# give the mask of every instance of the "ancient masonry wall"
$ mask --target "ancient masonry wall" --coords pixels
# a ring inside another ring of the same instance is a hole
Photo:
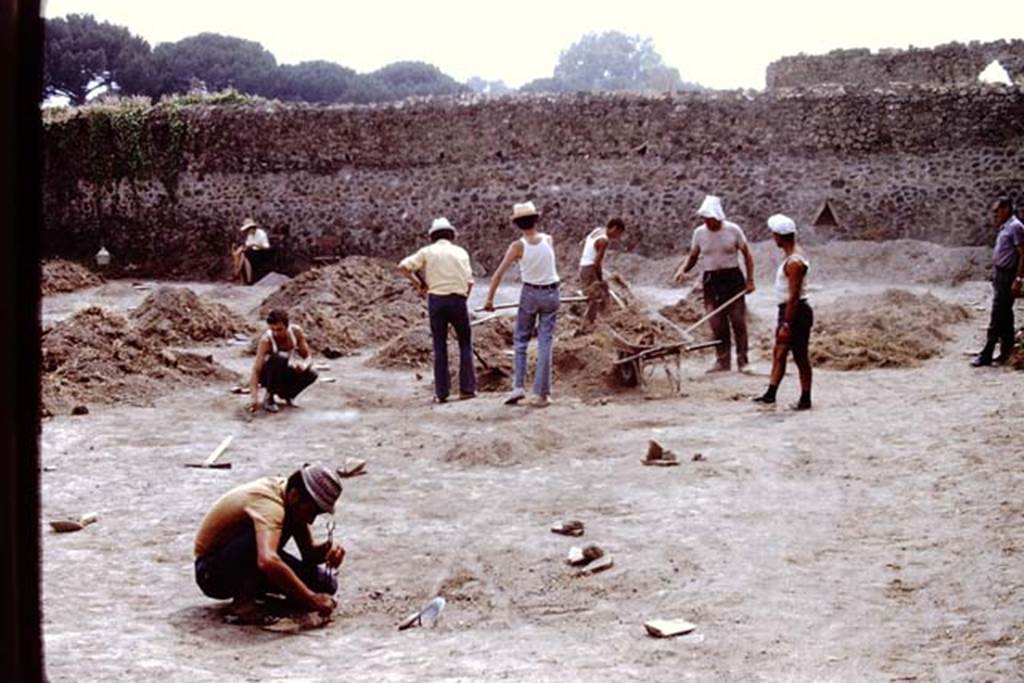
[[[767,88],[799,87],[826,84],[854,84],[874,87],[897,83],[943,85],[975,83],[980,72],[993,60],[998,60],[1007,71],[1010,79],[1019,84],[1024,83],[1024,40],[1015,39],[1010,41],[952,43],[930,48],[912,48],[905,50],[883,50],[873,53],[866,49],[836,50],[823,55],[801,55],[785,57],[769,65],[766,74]]]
[[[45,127],[45,243],[48,254],[86,260],[104,243],[119,267],[143,274],[179,277],[222,277],[242,218],[252,215],[281,247],[282,267],[293,272],[308,265],[323,235],[337,236],[343,252],[398,258],[421,244],[432,217],[444,215],[453,221],[482,271],[493,267],[516,232],[507,219],[513,202],[531,199],[543,210],[544,223],[566,250],[594,226],[620,214],[630,226],[624,248],[651,255],[679,253],[688,245],[698,204],[705,192],[723,195],[727,213],[755,239],[766,237],[765,218],[780,210],[796,218],[809,237],[874,239],[909,237],[950,244],[990,243],[988,203],[998,192],[1024,196],[1024,88],[975,88],[774,92],[757,95],[738,93],[647,98],[631,96],[544,97],[420,102],[384,107],[261,106],[152,108],[125,116],[83,112]]]

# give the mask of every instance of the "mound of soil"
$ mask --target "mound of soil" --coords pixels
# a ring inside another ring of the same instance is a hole
[[[335,264],[314,268],[287,282],[264,300],[259,309],[260,316],[265,317],[272,309],[279,308],[288,312],[291,321],[302,326],[314,351],[329,355],[351,354],[361,347],[384,343],[408,331],[426,327],[426,305],[406,281],[397,274],[394,264],[385,260],[360,256],[350,256]]]
[[[848,297],[837,301],[835,307],[819,317],[812,331],[811,342],[811,358],[814,366],[843,370],[914,367],[940,353],[944,344],[952,338],[943,330],[948,326],[968,320],[971,313],[962,306],[945,302],[930,294],[919,296],[905,290],[889,289],[880,296],[866,296]]]
[[[507,390],[511,386],[507,380],[512,374],[512,360],[507,351],[512,350],[513,323],[507,318],[498,318],[473,328],[473,339],[476,356],[476,369],[478,390],[483,392]],[[366,363],[370,366],[389,369],[427,369],[432,367],[432,338],[425,325],[403,332],[379,349]],[[453,386],[457,386],[456,382],[458,363],[458,345],[454,331],[450,330],[448,347],[449,363]]]
[[[213,361],[212,357],[186,353],[172,352],[158,342],[135,329],[127,318],[108,309],[93,306],[82,310],[44,331],[42,339],[42,383],[43,415],[50,415],[68,412],[74,406],[88,404],[114,404],[147,405],[156,397],[178,386],[236,379],[237,375]]]
[[[674,304],[660,308],[659,313],[675,323],[684,326],[689,326],[701,319],[705,314],[702,291],[700,287],[694,287],[688,295],[680,299]]]
[[[190,289],[162,286],[146,297],[143,301],[131,314],[131,319],[139,333],[164,344],[183,345],[195,342],[207,342],[232,337],[238,333],[251,334],[254,330],[246,321],[222,304],[205,300]]]
[[[42,263],[41,286],[41,295],[46,296],[100,285],[104,282],[101,277],[80,264],[64,260],[53,260]]]

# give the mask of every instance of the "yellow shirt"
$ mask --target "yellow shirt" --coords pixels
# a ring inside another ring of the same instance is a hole
[[[439,295],[458,294],[464,296],[468,294],[469,287],[473,280],[469,257],[466,250],[444,239],[440,239],[401,261],[400,268],[413,271],[423,271],[429,293]]]
[[[287,480],[283,477],[269,476],[235,487],[217,500],[202,520],[194,543],[194,553],[197,558],[217,550],[248,528],[250,524],[257,528],[262,527],[274,530],[283,530],[285,516],[285,492]]]

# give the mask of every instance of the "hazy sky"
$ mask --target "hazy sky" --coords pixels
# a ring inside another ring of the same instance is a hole
[[[282,64],[324,58],[365,73],[400,59],[431,62],[461,82],[475,75],[517,87],[532,79],[551,75],[559,53],[586,33],[613,30],[650,37],[667,64],[679,69],[682,78],[716,88],[764,88],[764,67],[776,58],[801,52],[816,54],[839,48],[927,47],[946,42],[1020,37],[1024,31],[1024,0],[983,2],[875,0],[766,0],[762,1],[712,0],[705,2],[633,0],[515,0],[495,3],[484,0],[333,0],[290,0],[283,2],[224,0],[44,0],[48,18],[83,12],[126,27],[155,45],[208,30],[261,42]]]

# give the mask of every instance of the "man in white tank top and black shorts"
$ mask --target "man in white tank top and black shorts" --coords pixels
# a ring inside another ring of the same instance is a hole
[[[775,214],[767,220],[776,245],[784,251],[785,256],[776,273],[774,289],[779,305],[779,310],[770,383],[764,394],[753,399],[756,403],[775,404],[777,388],[785,375],[787,356],[791,350],[799,371],[801,389],[800,400],[791,407],[796,410],[811,409],[812,370],[809,358],[809,339],[813,321],[813,312],[806,298],[806,286],[810,263],[796,244],[796,223],[783,214]]]
[[[540,216],[532,201],[513,206],[512,221],[521,231],[522,237],[510,244],[500,265],[492,276],[484,308],[489,311],[494,310],[493,299],[504,274],[513,264],[518,262],[522,281],[514,339],[514,387],[504,403],[514,405],[525,397],[525,385],[527,350],[530,339],[536,333],[538,340],[538,349],[533,388],[534,398],[531,405],[543,407],[550,403],[554,332],[560,300],[559,281],[552,237],[535,229]]]
[[[713,311],[740,293],[751,293],[755,291],[753,258],[743,231],[738,225],[726,220],[720,197],[708,194],[697,212],[704,222],[694,230],[691,246],[687,259],[676,272],[675,280],[680,283],[699,260],[703,263],[702,289],[706,312]],[[748,343],[745,296],[741,296],[709,321],[714,338],[722,342],[716,347],[717,362],[708,372],[727,371],[731,369],[731,336],[735,337],[737,369],[742,372],[748,364]],[[746,274],[739,268],[738,257],[743,254]]]
[[[588,300],[585,316],[585,326],[589,327],[595,322],[598,312],[607,306],[607,285],[603,279],[603,261],[610,242],[618,240],[625,231],[624,221],[619,218],[611,218],[605,227],[594,228],[585,238],[583,250],[579,264],[579,274],[581,287]]]

